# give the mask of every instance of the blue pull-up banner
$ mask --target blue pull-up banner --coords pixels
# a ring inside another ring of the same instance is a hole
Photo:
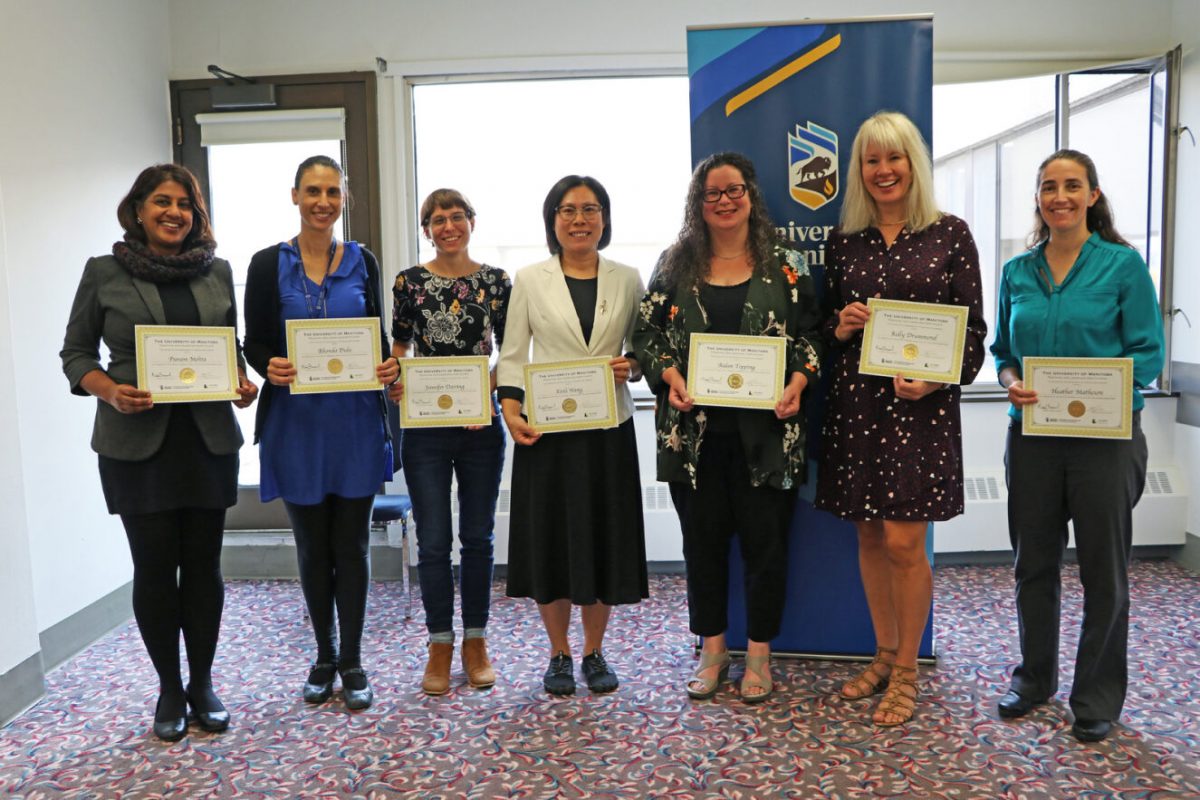
[[[689,28],[687,35],[693,165],[716,151],[740,151],[753,161],[772,216],[781,236],[804,253],[817,286],[821,287],[826,241],[837,224],[844,181],[859,179],[846,174],[852,140],[861,122],[879,110],[899,111],[911,118],[928,142],[932,142],[932,19],[929,15],[765,25]],[[829,655],[874,653],[875,645],[857,566],[857,543],[853,526],[811,506],[816,471],[810,469],[809,481],[802,489],[789,540],[789,585],[783,632],[772,644],[776,651]],[[736,647],[745,644],[745,611],[741,561],[735,548],[731,555],[729,643]],[[818,457],[824,386],[807,399],[809,453]],[[921,656],[932,655],[932,613],[921,646]]]

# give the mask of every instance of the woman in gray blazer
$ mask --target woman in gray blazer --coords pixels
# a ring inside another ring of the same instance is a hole
[[[173,742],[186,734],[189,704],[201,728],[215,733],[227,729],[230,715],[212,689],[211,672],[225,596],[219,561],[226,508],[236,503],[238,454],[243,439],[228,402],[157,404],[149,391],[137,388],[135,325],[177,325],[236,326],[236,309],[230,264],[214,257],[215,243],[197,180],[185,167],[164,163],[144,169],[118,207],[117,217],[125,232],[110,254],[88,260],[73,303],[60,358],[73,393],[98,398],[91,445],[98,454],[101,482],[109,512],[121,515],[134,564],[133,611],[161,685],[152,729],[157,737]],[[258,388],[246,378],[239,350],[238,407],[250,406]],[[183,686],[178,642],[182,631],[188,659],[189,683]],[[100,342],[109,350],[108,364],[101,364]]]

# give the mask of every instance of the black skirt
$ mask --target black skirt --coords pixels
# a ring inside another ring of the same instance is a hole
[[[612,605],[636,603],[649,596],[639,466],[632,418],[614,429],[547,433],[531,446],[514,446],[507,593],[508,597],[529,597],[543,604],[567,598],[579,606],[597,602]]]
[[[216,456],[209,451],[187,405],[180,404],[172,407],[163,443],[155,454],[143,461],[124,461],[100,455],[98,469],[109,514],[145,514],[189,508],[226,509],[237,503],[238,452]]]

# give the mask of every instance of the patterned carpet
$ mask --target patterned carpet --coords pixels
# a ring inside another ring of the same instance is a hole
[[[157,742],[148,730],[155,694],[151,669],[133,624],[115,631],[51,674],[46,698],[0,731],[0,796],[26,798],[688,798],[1200,798],[1200,579],[1170,561],[1135,564],[1130,694],[1122,724],[1105,743],[1082,746],[1070,736],[1066,702],[1069,674],[1057,699],[1017,723],[999,721],[993,708],[1016,650],[1010,571],[1003,567],[942,567],[935,575],[939,663],[924,670],[918,717],[902,729],[882,730],[869,724],[869,704],[842,701],[834,693],[857,665],[817,661],[776,661],[777,694],[761,707],[744,706],[728,684],[712,702],[689,702],[679,685],[694,666],[681,577],[654,576],[651,601],[615,614],[606,655],[623,679],[614,695],[550,699],[540,688],[545,641],[533,603],[504,600],[498,584],[489,639],[501,680],[491,692],[470,690],[455,663],[454,689],[443,698],[428,698],[418,690],[425,649],[422,620],[401,620],[398,584],[374,585],[365,658],[377,692],[376,705],[362,713],[345,712],[339,697],[321,707],[306,707],[298,695],[310,652],[298,586],[289,582],[231,582],[216,669],[218,690],[233,714],[234,725],[223,735],[207,735],[193,726],[188,737],[174,745]],[[1066,585],[1065,653],[1073,653],[1079,608],[1077,578],[1071,570]]]

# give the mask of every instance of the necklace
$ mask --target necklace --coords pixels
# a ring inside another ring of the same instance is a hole
[[[301,274],[301,283],[305,298],[306,308],[310,318],[328,317],[327,303],[329,282],[328,278],[332,269],[332,263],[335,256],[337,244],[336,238],[331,243],[329,254],[322,281],[314,301],[309,290],[310,281],[304,267],[303,256],[298,243],[298,237],[294,237],[290,242],[300,257],[299,267]]]
[[[734,260],[740,258],[744,258],[747,252],[743,251],[732,255],[723,255],[715,253],[712,253],[712,257],[721,260]]]

